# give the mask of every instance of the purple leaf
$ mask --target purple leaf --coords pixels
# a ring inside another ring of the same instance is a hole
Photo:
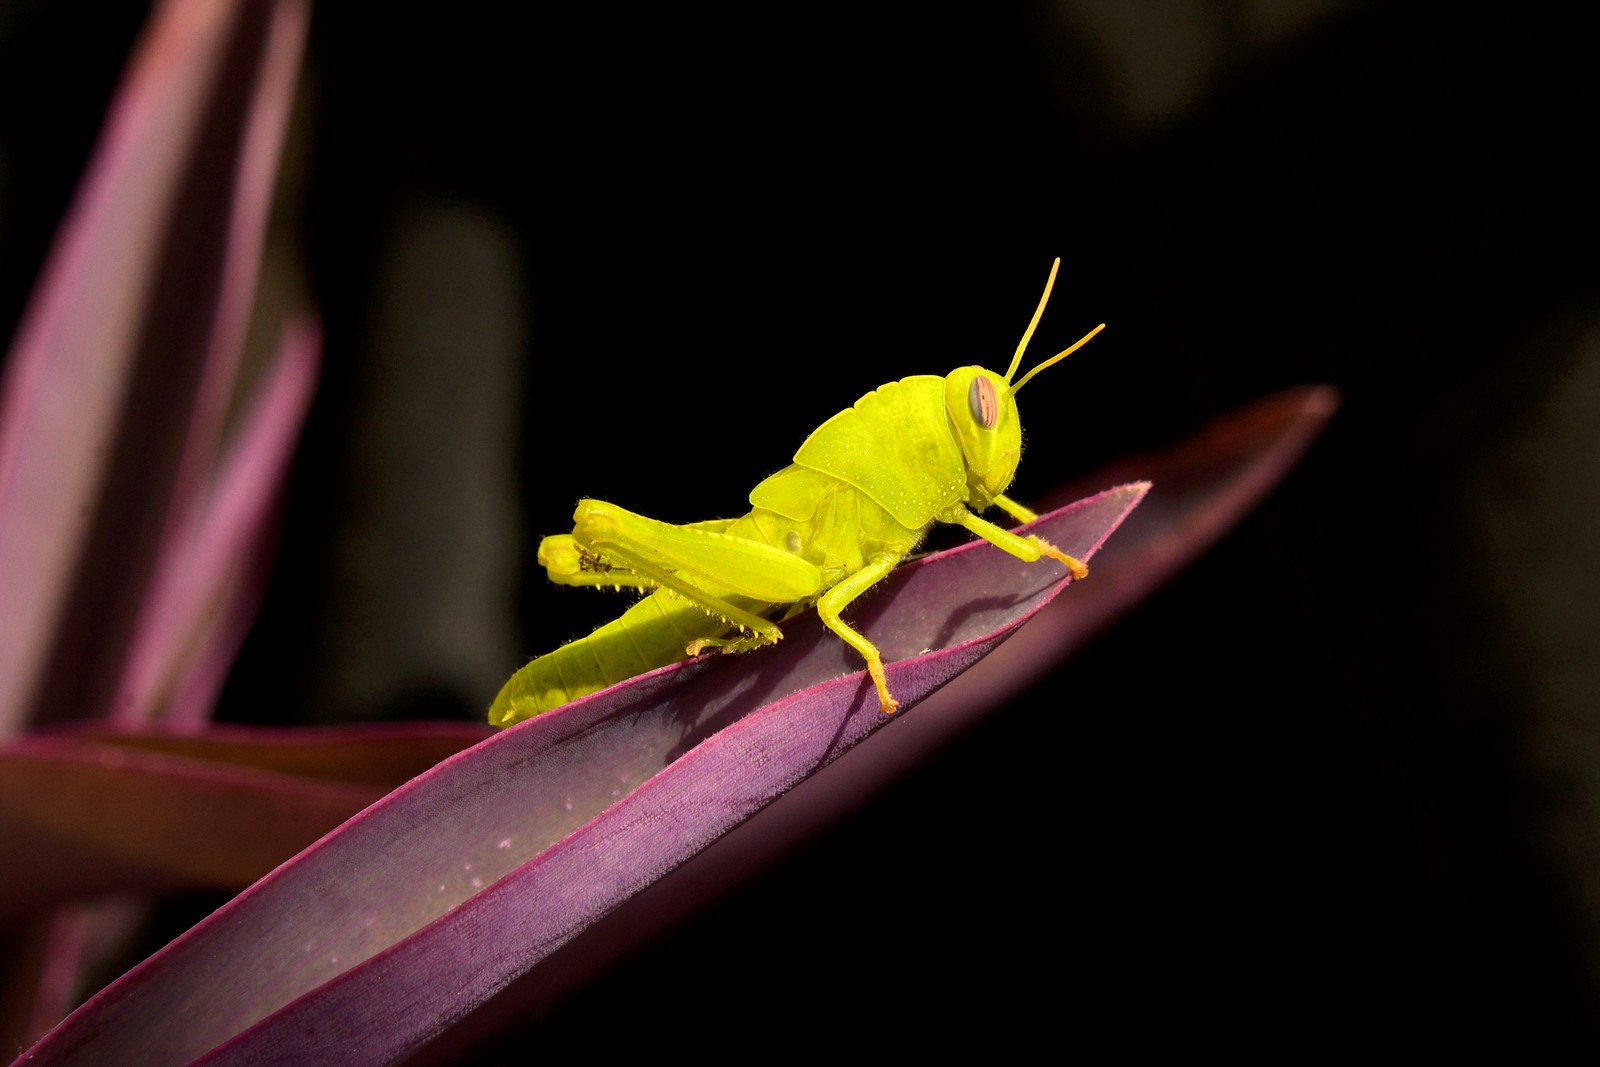
[[[501,733],[404,786],[269,876],[87,1003],[28,1053],[28,1063],[106,1062],[132,1052],[159,1061],[188,1061],[216,1049],[213,1062],[305,1061],[336,1047],[364,1062],[387,1062],[419,1047],[539,965],[581,931],[868,735],[916,715],[913,704],[986,654],[1066,585],[1054,563],[1024,564],[985,544],[976,543],[897,569],[851,617],[885,652],[890,686],[905,705],[894,717],[884,716],[857,657],[810,614],[789,624],[782,645],[743,657],[707,657],[644,675]],[[1036,528],[1069,553],[1088,559],[1145,493],[1145,485],[1106,492],[1042,518]]]

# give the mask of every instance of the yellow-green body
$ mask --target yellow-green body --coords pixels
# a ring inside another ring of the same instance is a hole
[[[919,374],[875,389],[817,429],[794,455],[792,465],[765,479],[749,495],[750,511],[742,517],[674,527],[597,500],[580,501],[572,533],[544,539],[538,559],[556,583],[654,590],[616,620],[526,665],[507,682],[488,713],[490,723],[505,727],[621,681],[713,648],[741,653],[782,639],[778,624],[815,603],[822,621],[863,656],[885,713],[896,709],[877,648],[840,618],[840,611],[911,552],[934,522],[956,523],[1029,563],[1048,555],[1082,578],[1085,567],[1036,536],[1014,534],[974,514],[996,505],[1021,522],[1036,516],[1003,496],[1020,458],[1021,434],[1014,393],[1033,374],[1075,350],[1083,341],[1036,368],[1015,385],[1010,382],[1050,293],[1047,288],[1006,376],[978,367],[963,367],[944,377]]]

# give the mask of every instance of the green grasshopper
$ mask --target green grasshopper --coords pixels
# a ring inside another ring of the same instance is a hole
[[[778,642],[783,636],[778,624],[815,604],[824,624],[864,657],[884,714],[896,710],[878,648],[840,618],[843,609],[892,570],[937,522],[957,524],[1028,563],[1047,556],[1065,565],[1076,580],[1087,576],[1086,566],[1035,535],[1018,535],[977,516],[994,505],[1021,523],[1037,515],[1003,495],[1019,464],[1021,433],[1015,393],[1040,371],[1069,356],[1105,327],[1098,326],[1073,345],[1011,383],[1049,298],[1059,265],[1056,259],[1041,299],[1004,377],[978,366],[963,367],[946,376],[916,375],[879,387],[827,421],[800,446],[791,465],[764,480],[749,494],[750,512],[741,518],[672,526],[587,498],[577,505],[572,534],[546,537],[537,558],[556,584],[651,590],[620,618],[527,664],[505,684],[488,713],[491,725],[509,726],[636,675],[714,649],[731,655]]]

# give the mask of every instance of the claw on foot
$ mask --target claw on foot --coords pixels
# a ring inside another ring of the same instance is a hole
[[[879,697],[881,711],[885,714],[892,714],[899,706],[899,702],[890,694],[887,684],[886,676],[881,661],[870,661],[868,665],[869,673],[875,685]]]
[[[1041,538],[1034,537],[1036,543],[1042,554],[1056,560],[1066,566],[1073,575],[1074,580],[1082,580],[1088,576],[1088,568],[1083,562],[1067,554]]]

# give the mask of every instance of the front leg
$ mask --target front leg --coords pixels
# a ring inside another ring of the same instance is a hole
[[[1088,568],[1079,560],[1063,552],[1045,540],[1035,535],[1019,535],[975,515],[963,506],[957,505],[939,516],[940,521],[960,525],[999,548],[1026,562],[1034,562],[1045,555],[1065,565],[1077,581],[1087,577]],[[1005,504],[1011,504],[1005,510],[1033,516],[1024,508],[1005,499]],[[1006,498],[997,498],[997,504]]]

